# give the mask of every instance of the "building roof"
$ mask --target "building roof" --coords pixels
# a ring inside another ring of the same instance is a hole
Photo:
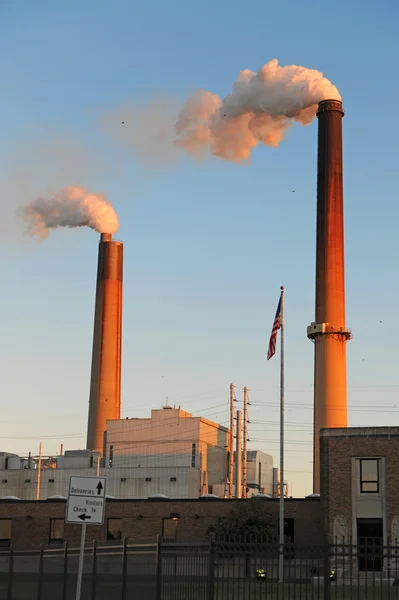
[[[347,428],[325,429],[321,429],[320,436],[324,438],[339,438],[362,437],[373,437],[382,438],[399,437],[399,427],[393,426],[391,427],[387,426],[385,427],[351,427]]]

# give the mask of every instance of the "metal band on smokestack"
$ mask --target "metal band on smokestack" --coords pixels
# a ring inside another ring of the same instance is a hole
[[[99,245],[93,343],[87,442],[87,448],[103,453],[103,443],[107,420],[120,419],[121,391],[122,315],[123,252],[123,243],[112,239],[112,234],[102,233]]]
[[[342,131],[342,120],[344,113],[341,100],[325,100],[319,103],[318,113],[317,228],[316,257],[316,283],[315,322],[308,327],[308,336],[315,344],[314,391],[314,455],[313,488],[314,493],[320,493],[320,429],[325,428],[340,428],[347,427],[346,345],[351,336],[346,327],[345,302],[343,186]]]

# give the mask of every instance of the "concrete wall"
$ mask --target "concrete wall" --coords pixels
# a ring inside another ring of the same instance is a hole
[[[100,474],[107,478],[107,493],[117,498],[147,498],[154,493],[161,493],[173,498],[198,498],[201,494],[201,472],[199,468],[186,467],[176,467],[120,468],[112,468],[100,469]],[[36,500],[36,495],[38,471],[32,469],[0,471],[0,498],[6,496],[15,496],[24,500]],[[68,496],[70,476],[96,476],[96,468],[86,469],[45,469],[41,471],[40,499],[44,500],[55,495]]]
[[[246,454],[248,455],[247,470],[247,482],[249,486],[258,486],[258,489],[263,493],[273,495],[273,458],[272,456],[260,451],[250,451]]]
[[[252,499],[248,500],[219,500],[198,499],[194,500],[135,500],[129,501],[107,500],[105,519],[122,519],[122,535],[132,540],[143,540],[162,535],[164,519],[169,519],[172,512],[180,515],[177,531],[178,537],[182,539],[202,539],[210,525],[216,523],[220,517],[226,517],[236,503],[253,502],[262,502],[262,509],[278,524],[279,500]],[[66,501],[44,501],[34,502],[1,500],[0,505],[0,519],[11,519],[11,538],[13,547],[37,548],[41,544],[49,543],[50,519],[65,519]],[[322,541],[320,500],[290,499],[285,503],[285,517],[295,519],[295,542],[301,544],[318,544]],[[94,539],[105,540],[107,536],[107,520],[103,526],[87,526],[87,544]],[[64,539],[72,544],[79,544],[81,526],[65,525]]]

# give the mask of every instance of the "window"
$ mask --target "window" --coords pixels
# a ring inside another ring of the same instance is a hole
[[[11,543],[11,519],[0,519],[0,547],[9,547]]]
[[[4,484],[8,483],[8,480],[6,479],[2,479],[2,483]]]
[[[25,483],[29,483],[32,481],[29,479],[25,479]]]
[[[147,482],[151,482],[152,478],[150,477],[146,477],[145,480]]]
[[[379,459],[374,458],[370,459],[360,459],[360,493],[379,493]]]
[[[118,518],[110,518],[108,519],[107,520],[107,540],[118,540],[122,538],[122,519]]]
[[[64,539],[64,519],[50,519],[50,529],[49,544],[59,544],[63,543]]]
[[[110,445],[109,453],[109,457],[108,466],[111,468],[113,465],[113,453],[114,449],[113,445]]]
[[[194,442],[192,445],[192,453],[191,462],[191,466],[195,468],[196,464],[196,445]]]
[[[170,477],[170,482],[176,482],[177,480],[177,478],[175,477]]]
[[[54,479],[52,478],[47,481],[50,483],[54,483]]]

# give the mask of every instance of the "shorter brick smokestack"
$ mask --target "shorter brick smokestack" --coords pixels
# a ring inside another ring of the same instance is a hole
[[[99,245],[96,294],[90,391],[87,442],[87,448],[103,453],[103,443],[107,420],[119,419],[121,402],[121,363],[122,341],[122,295],[123,273],[123,243],[112,239],[112,234],[102,233]]]

